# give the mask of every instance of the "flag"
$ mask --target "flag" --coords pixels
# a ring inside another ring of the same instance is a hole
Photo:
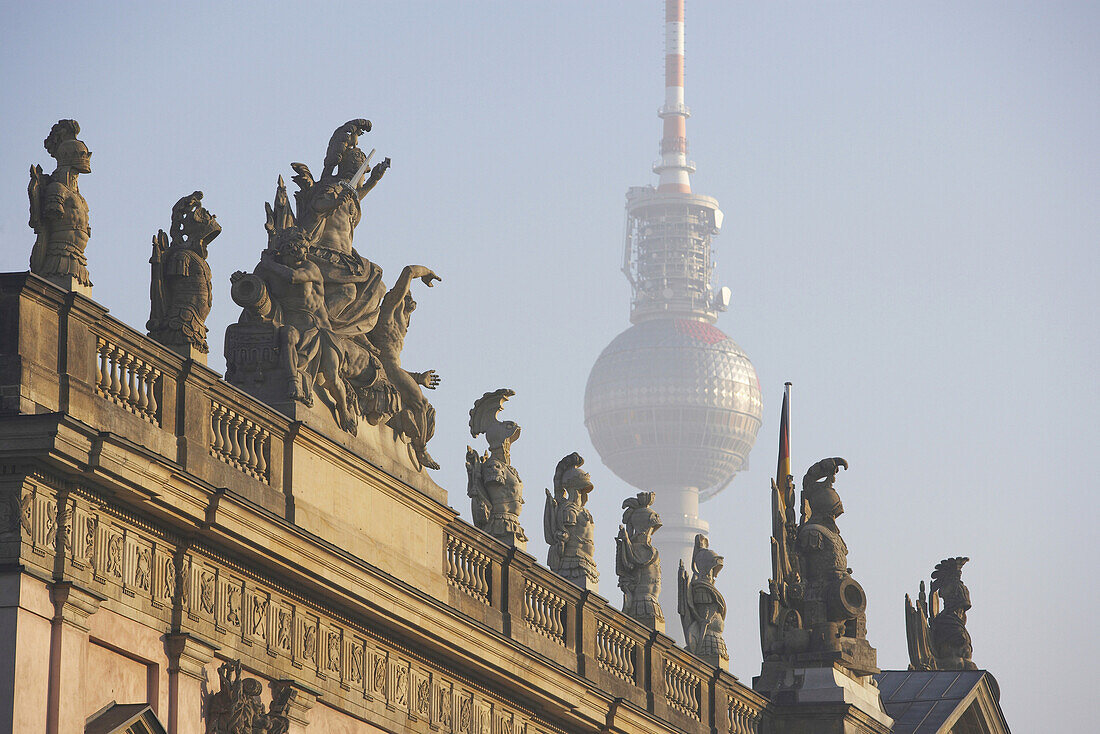
[[[781,489],[787,487],[787,478],[791,473],[790,443],[789,434],[789,403],[791,383],[786,382],[781,411],[778,462],[777,468],[776,483]]]

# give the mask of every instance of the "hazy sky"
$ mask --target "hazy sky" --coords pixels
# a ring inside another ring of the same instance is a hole
[[[719,323],[753,359],[765,394],[765,420],[748,470],[706,508],[712,545],[728,559],[722,577],[732,671],[748,684],[759,671],[757,593],[768,579],[769,494],[782,383],[793,380],[792,449],[796,473],[823,456],[845,456],[852,468],[839,477],[850,566],[869,594],[868,635],[883,668],[907,667],[903,601],[945,556],[967,555],[974,660],[997,676],[1008,721],[1016,731],[1084,730],[1091,706],[1097,635],[1096,461],[1100,152],[1100,5],[1084,2],[708,2],[688,2],[686,82],[694,190],[718,198],[727,216],[716,246],[716,284],[733,288],[733,306]],[[434,475],[467,519],[464,460],[469,406],[487,389],[516,389],[505,415],[524,426],[512,456],[528,488],[525,521],[535,555],[546,558],[540,530],[543,491],[560,456],[580,450],[593,474],[603,595],[619,605],[612,556],[621,499],[635,492],[602,467],[583,426],[583,392],[589,370],[603,346],[628,325],[629,286],[619,272],[626,188],[653,182],[663,88],[662,6],[658,0],[623,2],[404,2],[337,3],[4,3],[0,37],[0,271],[25,270],[33,236],[27,225],[27,168],[52,165],[41,143],[58,118],[75,117],[92,152],[93,174],[80,178],[94,229],[88,251],[95,298],[136,329],[147,320],[149,243],[179,197],[199,188],[225,230],[211,248],[216,303],[210,319],[213,368],[223,369],[222,334],[239,312],[229,298],[229,273],[252,269],[265,242],[263,205],[294,160],[319,168],[331,131],[350,118],[369,117],[376,127],[360,144],[392,159],[392,170],[365,201],[356,249],[382,266],[390,284],[405,263],[428,264],[444,279],[431,292],[420,286],[404,364],[442,373],[433,454],[445,467]]]

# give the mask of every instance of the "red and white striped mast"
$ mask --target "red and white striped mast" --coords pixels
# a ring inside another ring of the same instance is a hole
[[[665,0],[665,102],[658,114],[663,120],[663,135],[660,146],[661,158],[652,170],[659,175],[658,192],[691,193],[689,174],[694,172],[695,166],[687,158],[686,120],[691,114],[684,101],[684,0]]]

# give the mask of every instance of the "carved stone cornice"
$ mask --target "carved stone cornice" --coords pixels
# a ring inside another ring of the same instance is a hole
[[[67,623],[83,632],[89,632],[88,618],[98,610],[101,604],[107,597],[90,590],[85,589],[70,581],[60,581],[49,585],[50,599],[54,607],[54,621]]]
[[[169,659],[168,674],[178,672],[200,681],[204,679],[204,668],[213,658],[220,646],[189,633],[173,633],[165,636],[165,644]]]

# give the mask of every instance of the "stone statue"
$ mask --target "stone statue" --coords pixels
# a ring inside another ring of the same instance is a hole
[[[289,727],[287,708],[294,693],[292,688],[289,695],[282,692],[273,700],[270,712],[265,712],[265,707],[261,699],[262,685],[259,680],[252,678],[243,678],[240,659],[224,662],[218,669],[220,690],[210,695],[207,705],[207,734],[285,734]]]
[[[31,166],[28,191],[30,202],[30,225],[37,235],[30,259],[30,271],[69,289],[90,293],[91,282],[89,276],[85,251],[90,234],[88,205],[78,188],[78,175],[90,173],[90,153],[86,145],[77,138],[81,128],[75,120],[61,120],[54,125],[44,143],[46,150],[57,162],[54,172],[46,176],[40,166]]]
[[[510,445],[520,437],[521,428],[513,421],[501,421],[498,417],[505,403],[515,392],[509,389],[499,389],[485,394],[475,402],[470,412],[470,431],[474,438],[484,434],[489,446],[488,451],[481,456],[471,447],[467,448],[466,463],[468,478],[468,495],[472,501],[472,515],[475,526],[507,545],[526,549],[527,538],[520,524],[519,516],[523,503],[523,485],[518,473],[510,461]]]
[[[237,271],[232,278],[232,298],[244,309],[240,319],[226,334],[227,380],[276,405],[296,402],[309,407],[319,396],[341,429],[356,436],[360,419],[372,425],[387,425],[406,445],[414,468],[439,469],[425,447],[434,434],[435,412],[421,390],[436,388],[440,381],[434,370],[413,373],[402,368],[400,356],[415,303],[410,291],[414,278],[430,286],[441,278],[423,265],[406,266],[392,289],[386,291],[380,267],[363,257],[353,247],[353,233],[362,216],[360,200],[376,186],[390,166],[389,159],[370,167],[370,157],[358,147],[359,136],[371,130],[370,121],[356,118],[337,129],[330,140],[320,178],[316,180],[305,163],[291,163],[297,188],[293,206],[280,176],[274,202],[266,205],[268,244],[252,274]]]
[[[196,191],[176,202],[172,211],[171,238],[162,230],[153,238],[151,264],[151,312],[147,327],[151,337],[188,357],[208,354],[206,319],[210,312],[212,301],[212,278],[207,259],[207,245],[222,232],[217,220],[201,205],[202,191]]]
[[[909,670],[973,670],[978,668],[971,659],[972,651],[971,637],[966,629],[966,611],[971,608],[969,592],[961,577],[962,566],[970,559],[964,556],[941,560],[932,573],[930,606],[922,580],[916,607],[906,594],[906,627],[910,659]]]
[[[553,496],[547,489],[544,513],[544,535],[549,547],[547,564],[550,569],[572,583],[585,589],[598,590],[598,572],[594,557],[594,520],[586,506],[587,498],[593,487],[589,474],[581,468],[584,462],[581,456],[574,452],[558,462],[555,472]]]
[[[400,396],[400,409],[389,421],[389,425],[408,440],[419,464],[430,469],[439,469],[439,465],[427,452],[426,445],[435,433],[435,410],[423,395],[421,388],[436,389],[440,383],[440,378],[433,369],[422,372],[409,372],[402,367],[400,358],[411,315],[417,305],[410,292],[411,281],[416,277],[431,288],[434,280],[442,279],[425,266],[411,265],[404,268],[395,285],[383,298],[377,323],[368,336],[369,341],[376,349],[387,379]]]
[[[678,576],[678,609],[683,627],[687,648],[692,653],[718,667],[728,668],[729,658],[723,635],[726,610],[724,598],[715,585],[715,581],[724,564],[723,557],[710,550],[707,538],[701,534],[696,534],[692,558],[692,573],[690,579],[681,559]]]
[[[804,667],[840,662],[858,675],[878,673],[875,650],[866,641],[866,595],[847,567],[847,547],[836,526],[836,518],[843,513],[843,504],[833,486],[839,469],[848,467],[847,461],[840,457],[821,460],[809,468],[803,479],[801,522],[796,525],[794,518],[794,481],[788,475],[783,490],[772,482],[772,578],[769,582],[769,591],[761,594],[760,604],[762,648],[766,671],[770,662],[799,664]]]
[[[625,499],[622,505],[624,513],[616,540],[616,572],[619,578],[618,584],[624,595],[623,612],[651,628],[664,632],[664,617],[659,604],[659,596],[661,588],[661,569],[659,553],[652,543],[652,536],[662,525],[660,516],[652,507],[655,497],[654,492],[640,492],[634,497]]]

